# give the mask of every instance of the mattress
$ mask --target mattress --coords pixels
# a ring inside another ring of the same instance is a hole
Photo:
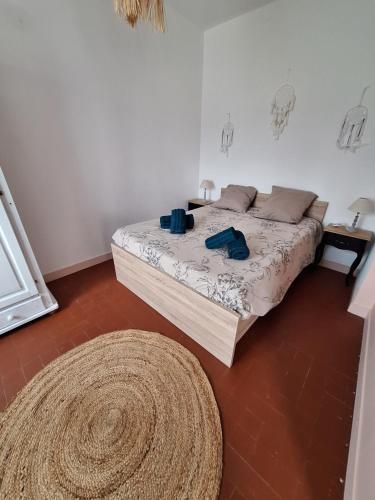
[[[259,209],[253,208],[244,214],[207,206],[194,211],[195,227],[183,235],[172,234],[167,230],[162,230],[157,219],[125,226],[117,230],[113,236],[114,243],[154,267],[178,280],[211,300],[236,312],[245,320],[251,315],[262,316],[282,301],[288,289],[303,268],[313,262],[316,248],[322,237],[322,228],[319,221],[305,216],[299,224],[290,224],[255,218],[254,213]],[[227,249],[209,250],[205,247],[205,239],[230,226],[244,233],[250,252],[250,258],[243,261],[228,259]]]

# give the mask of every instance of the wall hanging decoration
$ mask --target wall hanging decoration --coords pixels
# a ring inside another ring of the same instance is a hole
[[[149,21],[158,32],[165,32],[165,24],[163,0],[114,0],[115,13],[128,22],[130,26],[135,27],[139,19],[143,21]]]
[[[232,145],[233,143],[234,131],[234,126],[232,122],[230,120],[230,113],[228,113],[228,120],[225,124],[222,131],[221,138],[221,145],[220,150],[221,152],[226,154],[227,158],[229,155],[229,149]]]
[[[337,143],[338,148],[346,151],[350,151],[354,153],[360,148],[366,145],[362,143],[362,139],[367,121],[368,117],[368,108],[362,104],[369,85],[363,89],[359,105],[352,108],[347,112],[341,127]]]
[[[290,113],[294,108],[296,100],[295,90],[293,86],[287,83],[286,83],[278,89],[273,100],[271,109],[271,113],[273,117],[272,123],[273,135],[275,140],[278,140],[288,123]],[[289,81],[290,73],[291,70],[289,68],[288,73],[287,82]]]

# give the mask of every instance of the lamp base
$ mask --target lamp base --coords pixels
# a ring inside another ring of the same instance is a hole
[[[358,222],[360,213],[358,212],[357,212],[355,217],[351,226],[347,226],[346,228],[349,232],[353,232],[357,231],[357,227],[356,227]]]

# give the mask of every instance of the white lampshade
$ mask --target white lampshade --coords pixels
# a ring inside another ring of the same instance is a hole
[[[373,205],[371,201],[367,198],[359,198],[349,206],[349,210],[355,213],[366,214],[371,213],[373,210]]]
[[[212,181],[208,180],[202,180],[201,185],[200,183],[200,188],[205,189],[206,189],[210,190],[214,188],[214,183]]]

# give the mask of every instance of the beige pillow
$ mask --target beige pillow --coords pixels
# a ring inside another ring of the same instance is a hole
[[[250,203],[251,205],[255,198],[257,193],[257,189],[256,188],[252,186],[250,186],[234,185],[230,184],[226,187],[229,188],[236,188],[239,190],[243,191],[248,194],[248,195],[250,199]]]
[[[256,193],[256,189],[252,187],[230,185],[225,189],[223,189],[221,198],[211,206],[218,208],[232,210],[238,212],[245,213],[248,209],[250,205],[255,197]]]
[[[264,204],[257,214],[254,214],[255,217],[277,221],[291,223],[295,224],[300,222],[305,212],[317,197],[317,195],[311,192],[295,189],[273,186],[271,196]]]

